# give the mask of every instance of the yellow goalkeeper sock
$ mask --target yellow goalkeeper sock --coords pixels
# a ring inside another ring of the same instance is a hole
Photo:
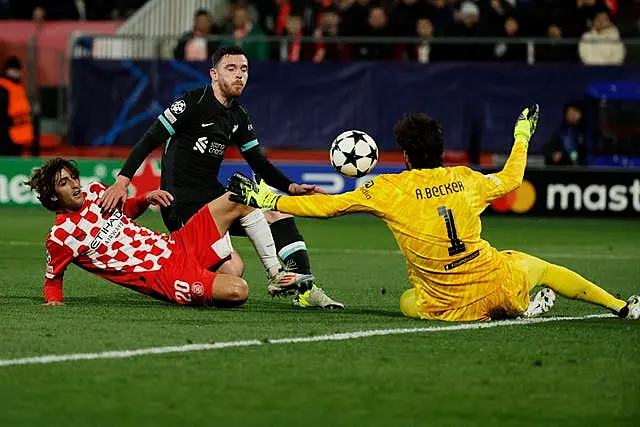
[[[608,292],[589,281],[578,274],[566,268],[556,265],[548,263],[542,274],[539,283],[552,289],[561,295],[567,298],[580,300],[599,305],[612,310],[618,313],[622,308],[626,306],[626,302],[616,298]]]

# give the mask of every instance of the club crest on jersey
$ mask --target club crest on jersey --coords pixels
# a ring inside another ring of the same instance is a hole
[[[180,114],[184,112],[186,108],[186,104],[184,100],[178,100],[171,104],[170,109],[174,114]]]
[[[202,297],[204,294],[204,286],[199,282],[194,282],[191,286],[191,294],[198,297]]]
[[[46,272],[50,274],[53,274],[54,270],[54,268],[51,264],[52,260],[52,258],[48,250],[46,250],[46,262],[47,266],[46,268]]]

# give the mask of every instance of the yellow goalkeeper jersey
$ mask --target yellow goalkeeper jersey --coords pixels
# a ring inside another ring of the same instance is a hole
[[[415,169],[396,174],[385,174],[378,176],[357,190],[337,195],[322,195],[282,197],[277,201],[277,210],[299,216],[330,217],[359,212],[376,215],[385,222],[392,232],[407,263],[409,280],[416,290],[418,308],[423,317],[442,318],[439,314],[472,304],[508,284],[500,282],[510,279],[505,259],[481,237],[482,229],[480,215],[489,203],[518,188],[522,180],[526,163],[527,146],[519,141],[514,144],[511,154],[501,172],[485,175],[463,166],[431,169]]]

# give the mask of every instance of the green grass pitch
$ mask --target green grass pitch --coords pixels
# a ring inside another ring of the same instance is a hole
[[[447,330],[332,341],[255,345],[117,359],[83,360],[47,364],[0,367],[0,426],[139,426],[202,425],[409,426],[610,426],[637,425],[640,414],[640,323],[610,318],[592,319],[464,330]],[[41,307],[44,258],[43,241],[54,218],[41,209],[1,208],[0,213],[0,360],[56,354],[88,353],[195,344],[301,337],[368,330],[443,326],[447,324],[406,319],[399,313],[398,298],[407,287],[404,262],[385,226],[373,218],[360,216],[326,221],[301,219],[299,223],[311,252],[313,269],[327,293],[348,305],[345,311],[296,310],[287,300],[267,297],[264,274],[247,240],[236,239],[234,243],[245,259],[251,299],[241,309],[219,310],[176,307],[136,294],[70,266],[65,278],[65,307]],[[640,221],[484,217],[484,237],[501,249],[519,249],[571,268],[624,298],[640,291]],[[600,308],[560,299],[549,316],[580,316],[607,312]],[[148,213],[141,222],[155,229],[163,230],[158,214]]]

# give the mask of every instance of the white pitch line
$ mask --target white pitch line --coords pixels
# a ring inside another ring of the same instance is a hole
[[[632,260],[640,259],[640,255],[602,253],[594,252],[579,252],[568,250],[569,251],[558,252],[523,248],[511,248],[515,250],[520,250],[542,258],[575,259],[621,260],[619,261]],[[393,255],[402,256],[400,250],[396,249],[353,248],[323,248],[313,247],[308,249],[310,253],[347,254],[361,254],[385,256]],[[4,244],[11,246],[25,246],[44,247],[44,243],[40,243],[28,241],[0,241],[0,247]],[[251,246],[237,245],[237,249],[251,249]],[[556,246],[554,250],[561,251],[562,247]],[[585,249],[581,246],[580,249]]]
[[[44,247],[44,242],[36,243],[38,242],[24,241],[15,241],[11,240],[13,241],[0,241],[0,244],[5,244],[9,246],[40,246]]]
[[[257,339],[214,343],[210,344],[192,344],[176,346],[155,347],[129,350],[52,355],[10,359],[0,359],[0,367],[5,367],[21,365],[27,365],[48,364],[82,360],[119,359],[148,355],[205,351],[237,347],[258,346],[268,344],[293,344],[330,341],[339,341],[380,336],[450,331],[486,329],[507,326],[518,326],[552,322],[582,320],[596,318],[605,318],[616,317],[611,314],[592,314],[592,315],[568,317],[549,317],[476,323],[469,323],[427,327],[369,330],[322,335],[307,337],[297,337],[261,340]]]

